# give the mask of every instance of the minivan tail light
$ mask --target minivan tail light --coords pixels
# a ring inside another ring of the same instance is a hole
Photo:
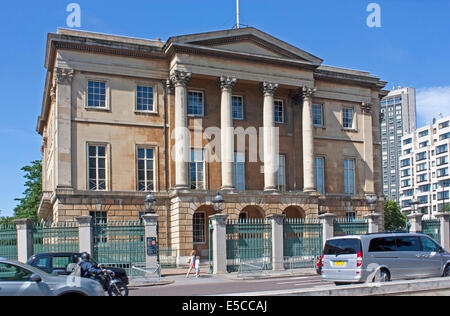
[[[363,256],[362,251],[358,251],[357,256],[356,266],[359,267],[361,267],[363,259]]]

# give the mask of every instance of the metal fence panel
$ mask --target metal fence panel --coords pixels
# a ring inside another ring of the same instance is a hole
[[[364,219],[337,218],[334,222],[334,236],[362,235],[367,234],[369,230],[368,220]]]
[[[441,242],[440,221],[441,220],[423,220],[422,223],[422,233],[427,235],[429,236],[439,243]]]
[[[7,258],[13,260],[18,260],[17,241],[17,234],[16,229],[14,224],[5,225],[0,225],[0,257]]]
[[[268,270],[272,269],[272,233],[270,221],[263,219],[242,219],[238,220],[229,220],[226,227],[227,241],[227,270],[230,272],[234,272],[238,271],[240,266],[246,261],[252,262],[256,259],[263,259],[264,263],[264,270]]]
[[[176,249],[166,248],[159,248],[158,252],[159,256],[159,263],[162,269],[163,268],[176,268],[177,266],[177,251]]]
[[[33,229],[33,254],[44,253],[67,252],[79,252],[79,232],[78,223],[74,222],[62,222],[60,223],[56,223],[52,225],[44,225],[36,222]]]
[[[94,225],[94,236],[93,257],[97,262],[110,265],[120,266],[125,269],[130,270],[133,264],[146,261],[145,254],[145,244],[144,237],[145,233],[144,226],[141,222],[136,221],[134,222],[118,222],[98,223]]]
[[[319,220],[291,219],[286,219],[284,225],[284,265],[286,269],[313,268],[317,257],[321,255],[323,249],[322,225]]]

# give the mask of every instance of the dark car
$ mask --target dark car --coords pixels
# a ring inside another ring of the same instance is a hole
[[[66,268],[71,264],[75,264],[79,262],[82,253],[43,253],[41,254],[36,254],[29,258],[27,264],[37,268],[43,271],[53,275],[67,275],[71,273]],[[129,281],[127,274],[125,270],[121,268],[116,268],[105,266],[103,268],[113,271],[120,280],[124,283],[128,285]],[[98,265],[92,258],[91,261],[94,265]]]

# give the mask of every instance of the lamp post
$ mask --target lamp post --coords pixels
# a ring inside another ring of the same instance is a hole
[[[153,194],[149,193],[146,197],[144,201],[145,207],[147,213],[153,214],[155,213],[154,209],[155,203],[156,205],[156,200]]]
[[[417,198],[414,197],[410,203],[411,209],[413,214],[417,213],[418,206],[420,203]]]
[[[218,192],[216,196],[214,197],[212,201],[214,208],[216,212],[217,213],[221,213],[223,210],[224,205],[224,201],[222,195]]]
[[[372,212],[373,213],[376,209],[376,204],[378,200],[379,199],[375,196],[367,196],[367,204],[368,202],[370,212]]]

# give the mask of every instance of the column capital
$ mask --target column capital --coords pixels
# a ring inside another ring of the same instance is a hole
[[[79,226],[91,226],[92,224],[92,216],[78,216],[80,217],[76,217],[76,221],[78,222]]]
[[[186,87],[186,86],[191,78],[192,74],[188,72],[186,72],[175,70],[171,75],[170,77],[170,81],[176,86],[181,86]]]
[[[209,217],[213,224],[215,223],[220,226],[225,226],[226,224],[227,218],[228,220],[228,215],[224,214],[216,214]]]
[[[310,99],[314,94],[317,90],[318,89],[310,87],[304,86],[303,86],[300,91],[300,93],[305,101],[305,99]]]
[[[285,219],[286,219],[286,215],[282,214],[272,214],[265,217],[269,220],[273,220],[276,224],[280,225],[283,224]]]
[[[74,71],[73,69],[61,68],[56,68],[54,73],[55,77],[55,82],[58,84],[71,84],[74,76]]]
[[[372,105],[368,103],[364,102],[361,103],[361,108],[363,112],[363,113],[370,114],[372,113]]]
[[[234,87],[237,82],[237,79],[233,77],[227,76],[221,76],[219,79],[219,86],[222,91],[231,91]]]
[[[273,97],[276,91],[279,86],[279,84],[275,83],[273,83],[265,81],[265,82],[262,83],[261,89],[265,97],[266,96],[271,96]]]

